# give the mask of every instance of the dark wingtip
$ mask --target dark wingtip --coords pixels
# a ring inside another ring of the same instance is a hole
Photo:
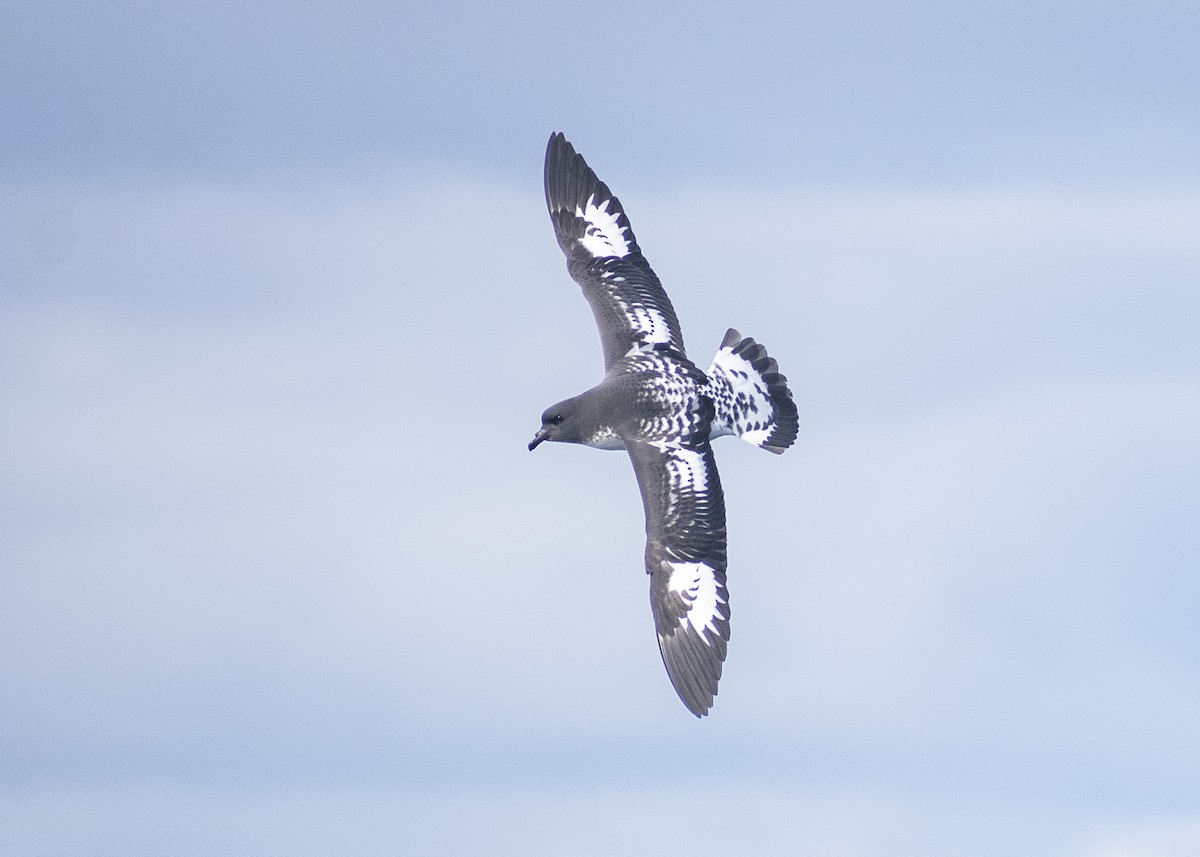
[[[689,712],[698,718],[706,716],[715,702],[727,648],[727,630],[724,636],[709,635],[706,643],[691,628],[678,628],[670,637],[659,637],[660,653],[675,691]]]
[[[573,159],[575,155],[574,149],[566,139],[563,133],[559,131],[551,134],[547,144],[544,165],[544,186],[547,206],[553,216],[555,208],[555,201],[561,194],[560,188],[562,171],[561,165]]]
[[[551,134],[548,140],[546,151],[546,165],[550,164],[552,157],[556,150],[563,146],[570,147],[570,143],[566,139],[564,134],[560,131],[556,131]]]

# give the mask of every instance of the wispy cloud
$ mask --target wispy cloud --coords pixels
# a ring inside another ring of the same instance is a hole
[[[523,449],[542,406],[595,380],[600,362],[589,312],[563,271],[535,192],[459,179],[393,176],[380,186],[249,189],[205,184],[28,191],[7,201],[0,255],[12,273],[0,338],[7,415],[3,421],[3,640],[10,786],[48,781],[351,776],[356,768],[415,782],[440,782],[447,765],[519,785],[517,757],[553,745],[604,780],[648,777],[663,759],[645,743],[645,719],[677,715],[648,632],[636,493],[624,457],[563,448],[532,458]],[[1175,811],[1161,784],[1192,784],[1190,706],[1197,696],[1191,625],[1179,620],[1199,549],[1184,510],[1194,507],[1199,390],[1195,378],[1196,205],[1185,193],[1057,189],[887,193],[786,190],[766,196],[715,190],[626,197],[639,237],[679,307],[693,355],[702,362],[730,323],[766,342],[793,381],[804,421],[799,447],[779,460],[727,441],[718,450],[730,505],[734,641],[709,751],[727,762],[752,733],[795,760],[815,741],[830,767],[897,789],[873,757],[884,739],[926,790],[941,780],[1012,797],[1034,771],[1054,796],[1090,778],[1119,777],[1144,801]],[[753,754],[773,782],[795,782],[795,770]],[[592,759],[599,721],[612,758]],[[971,764],[996,771],[990,779],[961,775]],[[849,838],[843,853],[867,853],[868,846]]]

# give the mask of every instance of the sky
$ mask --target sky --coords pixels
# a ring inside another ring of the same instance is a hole
[[[0,23],[0,823],[0,852],[27,855],[593,855],[685,852],[846,857],[1180,857],[1200,853],[1200,344],[1200,59],[1196,10],[1189,3],[444,3],[15,2]],[[715,709],[698,721],[675,698],[655,647],[642,563],[643,515],[626,456],[557,444],[526,451],[542,409],[599,381],[602,358],[589,311],[567,275],[544,208],[541,173],[546,137],[561,129],[621,199],[644,251],[673,298],[693,360],[705,366],[729,325],[765,343],[790,379],[803,422],[796,446],[779,458],[728,438],[715,446],[728,506],[732,644]]]

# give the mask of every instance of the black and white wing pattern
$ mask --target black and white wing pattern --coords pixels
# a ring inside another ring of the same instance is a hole
[[[606,370],[631,351],[664,343],[684,355],[684,345],[677,316],[661,284],[641,252],[627,217],[619,202],[560,132],[550,136],[545,159],[545,188],[547,204],[559,244],[566,255],[570,275],[579,284],[592,309],[600,334]]]
[[[698,717],[705,715],[714,701],[730,634],[728,596],[726,585],[726,531],[723,493],[708,438],[708,427],[713,415],[711,400],[700,397],[692,426],[685,427],[680,437],[667,440],[627,442],[645,508],[647,536],[645,559],[650,581],[650,597],[660,651],[672,683],[687,708]]]

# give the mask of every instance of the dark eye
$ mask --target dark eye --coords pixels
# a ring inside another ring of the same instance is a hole
[[[560,424],[564,421],[565,417],[560,414],[553,416],[551,421],[555,424]]]

